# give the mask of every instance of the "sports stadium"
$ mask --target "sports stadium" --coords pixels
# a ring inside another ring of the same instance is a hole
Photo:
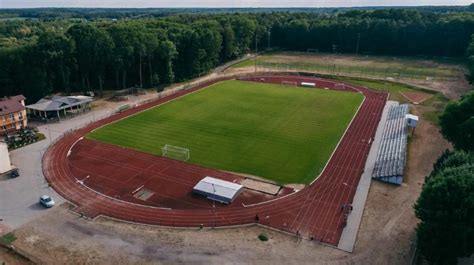
[[[65,198],[75,205],[74,211],[90,218],[104,216],[125,221],[154,225],[180,227],[225,227],[258,224],[337,247],[347,222],[358,187],[387,99],[387,93],[371,91],[365,87],[347,84],[340,81],[306,76],[273,73],[267,75],[229,76],[207,81],[170,93],[160,94],[157,98],[113,115],[66,134],[49,148],[43,158],[43,171],[50,185]]]

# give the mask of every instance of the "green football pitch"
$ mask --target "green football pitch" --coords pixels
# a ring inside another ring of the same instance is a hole
[[[89,134],[87,138],[126,147],[161,156],[161,148],[166,144],[190,149],[190,163],[223,170],[259,176],[281,183],[309,183],[320,173],[363,99],[360,93],[343,92],[330,90],[316,89],[232,80],[218,83],[206,88],[98,129]]]

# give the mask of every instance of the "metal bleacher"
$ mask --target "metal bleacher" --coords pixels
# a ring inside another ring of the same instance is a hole
[[[373,178],[386,182],[399,185],[402,184],[406,159],[407,145],[407,125],[405,117],[409,110],[409,106],[406,104],[391,106],[388,113],[385,125],[374,168],[372,175]]]

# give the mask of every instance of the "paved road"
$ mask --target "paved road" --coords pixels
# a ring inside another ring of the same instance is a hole
[[[116,107],[125,103],[121,102],[108,106],[110,107],[100,109],[55,123],[45,124],[38,126],[39,131],[45,135],[46,139],[10,152],[10,158],[12,163],[20,169],[20,177],[16,178],[0,178],[0,235],[17,228],[31,220],[49,211],[38,203],[39,196],[45,194],[52,196],[58,204],[64,201],[53,189],[49,187],[42,173],[41,163],[41,159],[44,152],[52,142],[68,130],[80,127],[94,120],[110,115]],[[142,96],[138,97],[132,96],[127,103],[134,103],[154,95],[152,94]]]

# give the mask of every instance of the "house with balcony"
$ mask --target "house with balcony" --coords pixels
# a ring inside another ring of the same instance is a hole
[[[6,97],[0,98],[0,135],[4,135],[7,133],[13,132],[26,127],[27,125],[27,118],[25,106],[25,97],[22,95],[18,95],[16,96]]]

